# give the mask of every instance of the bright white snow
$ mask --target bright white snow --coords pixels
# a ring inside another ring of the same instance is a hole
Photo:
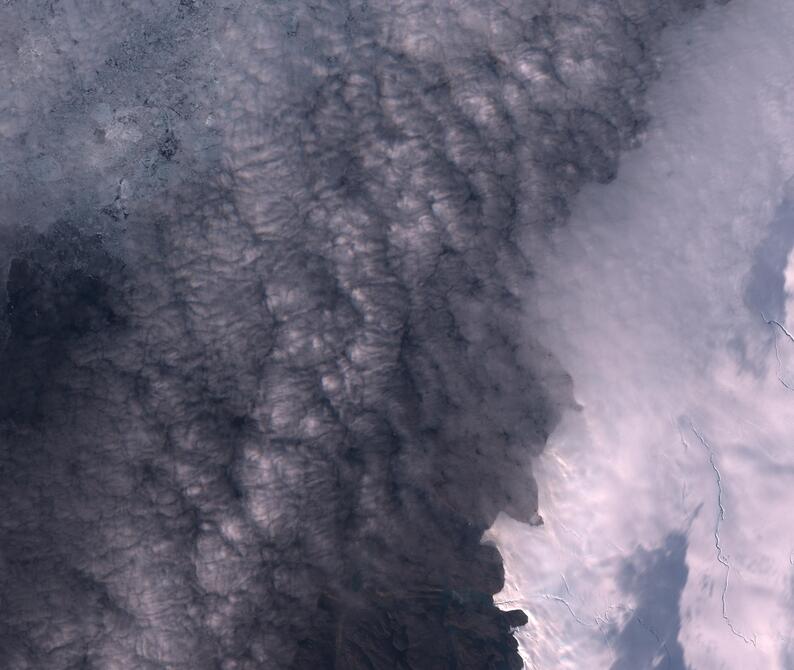
[[[747,292],[763,256],[791,243],[794,159],[794,4],[788,0],[738,1],[706,11],[684,27],[666,33],[664,75],[650,90],[648,108],[653,118],[641,148],[624,156],[617,180],[607,186],[589,186],[580,194],[570,224],[554,233],[532,289],[532,312],[544,318],[530,323],[572,375],[581,411],[565,417],[536,466],[544,525],[534,529],[502,516],[490,532],[506,560],[507,583],[499,599],[506,608],[527,608],[531,623],[519,633],[527,668],[631,668],[630,659],[645,658],[645,667],[768,670],[794,667],[794,588],[794,340],[786,333],[794,331],[794,262],[777,269],[760,293],[768,297],[780,292],[780,313],[765,313],[770,300],[756,301]],[[680,601],[668,615],[647,595],[660,585],[668,596],[681,576]],[[680,561],[669,547],[682,536],[687,544]]]

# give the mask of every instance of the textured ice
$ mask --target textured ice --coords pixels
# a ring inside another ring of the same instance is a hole
[[[539,526],[532,464],[562,416],[540,483],[582,510],[602,507],[611,523],[623,519],[599,493],[583,505],[548,466],[583,415],[565,412],[602,390],[587,342],[601,344],[615,384],[645,350],[605,346],[624,341],[624,320],[608,318],[620,275],[603,282],[593,267],[617,268],[639,239],[652,250],[673,244],[678,217],[650,241],[647,226],[591,226],[592,242],[578,248],[582,217],[562,234],[574,197],[585,183],[614,181],[621,152],[639,144],[647,124],[643,98],[662,67],[658,36],[664,27],[690,20],[706,3],[686,1],[399,0],[363,2],[12,0],[0,6],[0,500],[0,667],[12,670],[239,670],[297,668],[519,668],[515,631],[527,616],[497,609],[492,598],[504,585],[500,553],[480,538],[501,510],[549,537],[564,511]],[[697,596],[695,556],[720,576],[707,527],[714,528],[713,504],[683,530],[658,511],[659,528],[621,555],[615,583],[677,661],[692,650],[685,621],[675,619],[677,596],[710,614],[713,600]],[[741,566],[731,494],[735,471],[716,421],[693,405],[688,414],[713,446],[726,485],[725,547]],[[731,152],[722,173],[727,203],[741,202],[752,218],[765,209],[733,182],[746,158]],[[545,577],[516,562],[514,545],[526,531],[517,530],[504,546],[514,586],[545,589]],[[628,668],[654,646],[633,636],[627,624],[614,634],[622,647],[614,662]],[[714,129],[696,110],[697,95],[681,106],[673,89],[655,102],[660,119],[665,109]],[[658,366],[632,370],[650,389],[625,388],[631,399],[655,403]],[[592,489],[600,492],[622,472],[595,447],[577,463],[614,472]],[[724,343],[710,313],[696,304],[684,315]],[[786,126],[786,88],[780,85],[765,120]],[[701,261],[696,265],[713,290],[723,297],[725,273]],[[524,601],[535,637],[557,620]],[[752,177],[768,194],[776,158],[768,154]],[[575,207],[626,191],[621,183],[586,192]],[[713,489],[707,454],[691,446],[692,466]],[[658,166],[687,170],[690,154],[677,147]],[[709,181],[703,181],[702,217],[717,216]],[[578,610],[573,596],[547,593],[547,604]],[[767,65],[763,58],[743,64],[743,84]],[[645,277],[626,276],[637,300],[655,265]],[[544,637],[566,663],[565,637]],[[750,133],[736,150],[769,146]],[[681,244],[679,253],[696,261],[700,247]],[[643,153],[621,173],[640,176]],[[569,304],[600,288],[590,307]],[[731,599],[737,630],[750,627]],[[560,341],[549,336],[549,318],[560,323]],[[708,227],[690,230],[708,248]],[[570,589],[581,598],[583,582],[570,575]],[[774,331],[757,322],[767,349]],[[533,569],[546,568],[541,540]]]

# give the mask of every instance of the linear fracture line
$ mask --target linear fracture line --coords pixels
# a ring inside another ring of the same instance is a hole
[[[646,623],[635,613],[633,613],[634,619],[654,637],[658,646],[656,651],[663,650],[666,658],[666,667],[670,667],[672,660],[671,654],[666,641],[661,638],[659,634],[655,631],[653,627]]]
[[[658,646],[655,652],[656,654],[660,650],[664,651],[667,661],[666,666],[670,667],[672,657],[666,640],[648,623],[639,616],[636,609],[622,603],[610,605],[602,614],[595,616],[595,620],[599,627],[601,622],[609,625],[613,625],[612,620],[609,616],[609,612],[613,610],[618,610],[631,615],[624,627],[628,625],[632,620],[637,622],[643,628],[656,640]]]
[[[587,628],[595,628],[596,626],[588,624],[584,621],[576,614],[567,600],[559,596],[548,594],[544,594],[543,597],[544,599],[559,602],[563,604],[577,623]]]
[[[773,319],[767,319],[764,313],[762,311],[761,315],[763,319],[767,325],[773,325],[778,327],[788,339],[794,343],[794,336],[787,330],[785,326],[778,321]]]
[[[679,434],[681,444],[683,447],[685,452],[688,452],[689,446],[688,442],[687,442],[683,432],[680,427],[681,426],[677,426]]]
[[[614,656],[615,651],[608,630],[604,630],[602,624],[610,626],[614,625],[608,614],[611,610],[618,610],[629,613],[631,617],[626,624],[635,621],[653,637],[657,643],[656,653],[661,650],[666,655],[667,667],[670,667],[672,657],[666,640],[653,627],[637,614],[636,609],[625,604],[621,603],[609,606],[605,613],[593,615],[593,624],[589,623],[581,618],[566,599],[560,596],[546,593],[540,593],[531,597],[560,603],[565,607],[573,619],[580,625],[589,630],[598,630],[603,637],[606,644]],[[528,599],[512,599],[498,602],[495,604],[520,603],[524,606],[530,605]],[[568,595],[573,596],[571,589],[565,575],[561,574],[562,580]]]
[[[777,363],[777,370],[776,375],[780,383],[788,390],[794,392],[794,388],[783,379],[781,375],[781,370],[783,366],[780,356],[778,342],[777,330],[773,330],[774,336],[774,345]],[[781,324],[777,321],[767,319],[763,313],[761,315],[766,324],[773,327],[776,326],[781,330],[788,339],[794,342],[794,338],[790,332]]]
[[[563,583],[565,587],[566,591],[569,595],[572,595],[572,593],[569,585],[564,573],[561,573],[560,575]]]
[[[718,505],[719,511],[714,532],[715,546],[717,554],[717,559],[726,569],[721,598],[722,606],[722,617],[733,634],[741,639],[747,644],[756,645],[756,635],[751,639],[737,631],[727,613],[727,592],[731,570],[731,566],[722,548],[720,536],[720,527],[725,518],[725,507],[723,503],[723,491],[721,474],[716,464],[714,450],[690,421],[691,429],[708,454],[708,460],[715,474],[718,494]]]
[[[778,368],[776,375],[779,381],[786,389],[790,391],[794,391],[794,388],[783,379],[780,373],[783,366],[780,357],[778,343],[777,339],[777,335],[775,334],[774,344]]]
[[[658,645],[656,651],[663,650],[666,656],[668,668],[671,662],[671,655],[667,643],[651,625],[645,621],[639,616],[634,608],[621,603],[617,605],[611,605],[608,609],[618,609],[630,613],[632,618],[654,638]],[[561,603],[566,607],[573,618],[581,625],[590,629],[598,629],[603,636],[611,650],[613,648],[608,635],[601,626],[602,622],[606,624],[611,623],[606,615],[606,611],[603,615],[594,615],[594,624],[589,624],[577,615],[566,599],[548,594],[543,594],[543,599],[556,601]],[[561,573],[562,580],[568,595],[573,596],[573,595],[565,575]]]

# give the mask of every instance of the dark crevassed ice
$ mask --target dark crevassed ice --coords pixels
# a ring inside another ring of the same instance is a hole
[[[572,405],[568,377],[524,329],[519,296],[531,279],[531,259],[518,249],[523,230],[544,230],[565,220],[568,201],[585,180],[608,181],[643,125],[642,92],[658,68],[651,58],[654,34],[699,2],[399,2],[233,3],[192,1],[116,3],[73,1],[61,3],[7,3],[0,11],[2,30],[3,278],[0,480],[0,659],[8,669],[519,668],[513,629],[527,620],[523,612],[502,613],[492,603],[503,582],[501,558],[479,539],[500,509],[528,521],[537,509],[529,458],[540,451],[561,410]]]

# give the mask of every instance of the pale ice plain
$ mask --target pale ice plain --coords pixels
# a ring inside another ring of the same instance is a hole
[[[529,527],[502,516],[490,532],[506,562],[507,582],[497,600],[527,609],[531,623],[518,632],[526,668],[794,669],[794,435],[794,181],[794,4],[731,2],[663,35],[663,75],[649,90],[647,106],[651,119],[640,148],[624,155],[615,182],[587,187],[577,196],[568,225],[552,233],[529,298],[538,317],[531,325],[572,376],[578,410],[566,413],[535,465],[543,527]]]

